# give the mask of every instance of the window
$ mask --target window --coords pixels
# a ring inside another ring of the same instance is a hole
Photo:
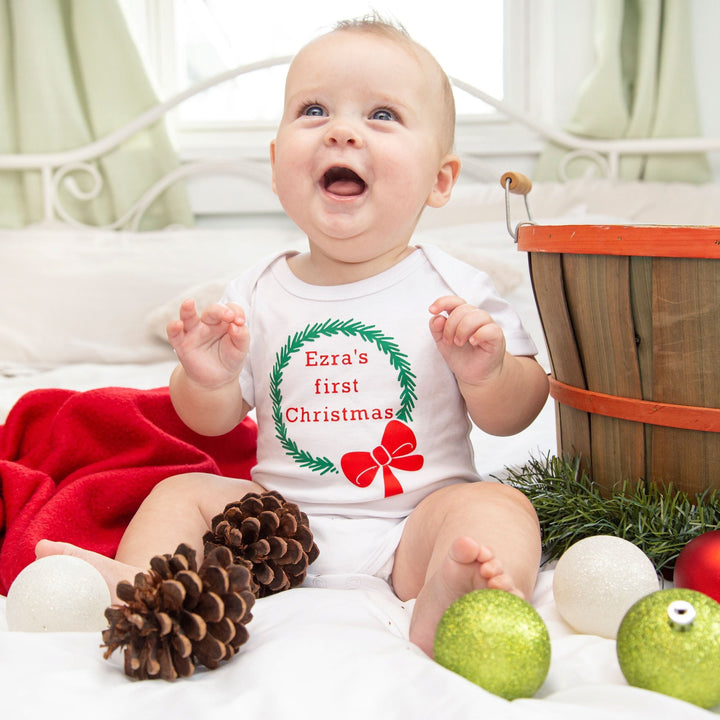
[[[415,40],[428,47],[448,73],[482,89],[499,99],[505,95],[507,76],[504,60],[505,1],[497,0],[469,3],[465,0],[444,0],[441,12],[436,4],[419,3],[415,0],[385,0],[369,5],[363,0],[316,0],[312,3],[298,3],[294,0],[277,0],[251,4],[234,0],[121,0],[131,28],[161,97],[167,98],[195,83],[236,66],[268,58],[291,55],[310,38],[330,28],[339,19],[362,15],[374,8],[384,16],[402,22]],[[175,121],[179,127],[277,122],[280,115],[285,67],[255,72],[214,88],[184,103],[176,114]],[[456,95],[458,116],[489,114],[493,109],[459,90]]]

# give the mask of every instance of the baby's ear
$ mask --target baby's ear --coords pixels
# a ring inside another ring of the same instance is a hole
[[[446,204],[450,198],[454,185],[458,178],[461,166],[461,162],[458,156],[453,154],[448,154],[443,160],[439,170],[432,190],[427,200],[426,204],[431,207],[439,208]]]
[[[275,194],[277,194],[276,182],[275,177],[275,170],[276,148],[276,141],[274,138],[270,143],[270,158],[272,173],[272,189]]]

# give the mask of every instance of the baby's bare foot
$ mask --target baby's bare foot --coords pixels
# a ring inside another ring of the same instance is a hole
[[[410,627],[410,640],[417,645],[429,656],[433,658],[433,644],[436,627],[445,610],[458,598],[474,590],[485,588],[490,588],[508,591],[523,597],[523,593],[517,588],[513,580],[504,570],[501,564],[489,548],[481,545],[469,537],[460,537],[453,542],[445,559],[435,574],[427,580],[417,597]]]
[[[84,560],[96,568],[104,578],[109,588],[112,602],[116,603],[120,602],[117,597],[116,592],[117,583],[121,580],[133,581],[137,573],[143,570],[117,561],[101,554],[78,547],[69,543],[46,540],[40,540],[35,547],[36,558],[40,558],[52,555],[69,555]]]

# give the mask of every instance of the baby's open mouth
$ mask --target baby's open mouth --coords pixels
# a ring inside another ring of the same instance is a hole
[[[325,190],[335,195],[342,196],[354,196],[362,194],[366,188],[366,183],[360,176],[349,168],[341,167],[333,167],[326,171],[323,177],[323,183]]]

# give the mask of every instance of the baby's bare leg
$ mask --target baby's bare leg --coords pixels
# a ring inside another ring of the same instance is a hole
[[[526,599],[531,596],[537,576],[541,554],[539,523],[532,505],[521,493],[507,486],[491,482],[451,485],[430,495],[418,506],[409,519],[396,554],[392,582],[400,599],[417,598],[410,626],[410,639],[432,657],[435,630],[441,616],[453,601],[472,590],[489,587],[510,591]]]
[[[203,556],[202,537],[209,528],[212,518],[223,511],[227,504],[240,499],[249,492],[263,492],[263,487],[249,481],[201,473],[190,473],[171,477],[158,483],[143,502],[125,530],[114,559],[69,544],[42,540],[36,545],[36,556],[41,557],[54,554],[66,554],[80,557],[96,567],[105,579],[110,590],[113,602],[117,601],[115,590],[119,580],[133,580],[138,571],[148,571],[150,559],[155,555],[173,552],[181,542],[195,549],[199,562]]]
[[[190,473],[171,477],[157,484],[138,509],[125,531],[114,558],[120,562],[146,568],[154,554],[173,552],[180,543],[184,543],[195,549],[198,559],[203,559],[202,537],[209,528],[213,517],[222,511],[228,503],[239,500],[249,492],[262,492],[263,488],[257,484],[249,481],[201,473]]]

